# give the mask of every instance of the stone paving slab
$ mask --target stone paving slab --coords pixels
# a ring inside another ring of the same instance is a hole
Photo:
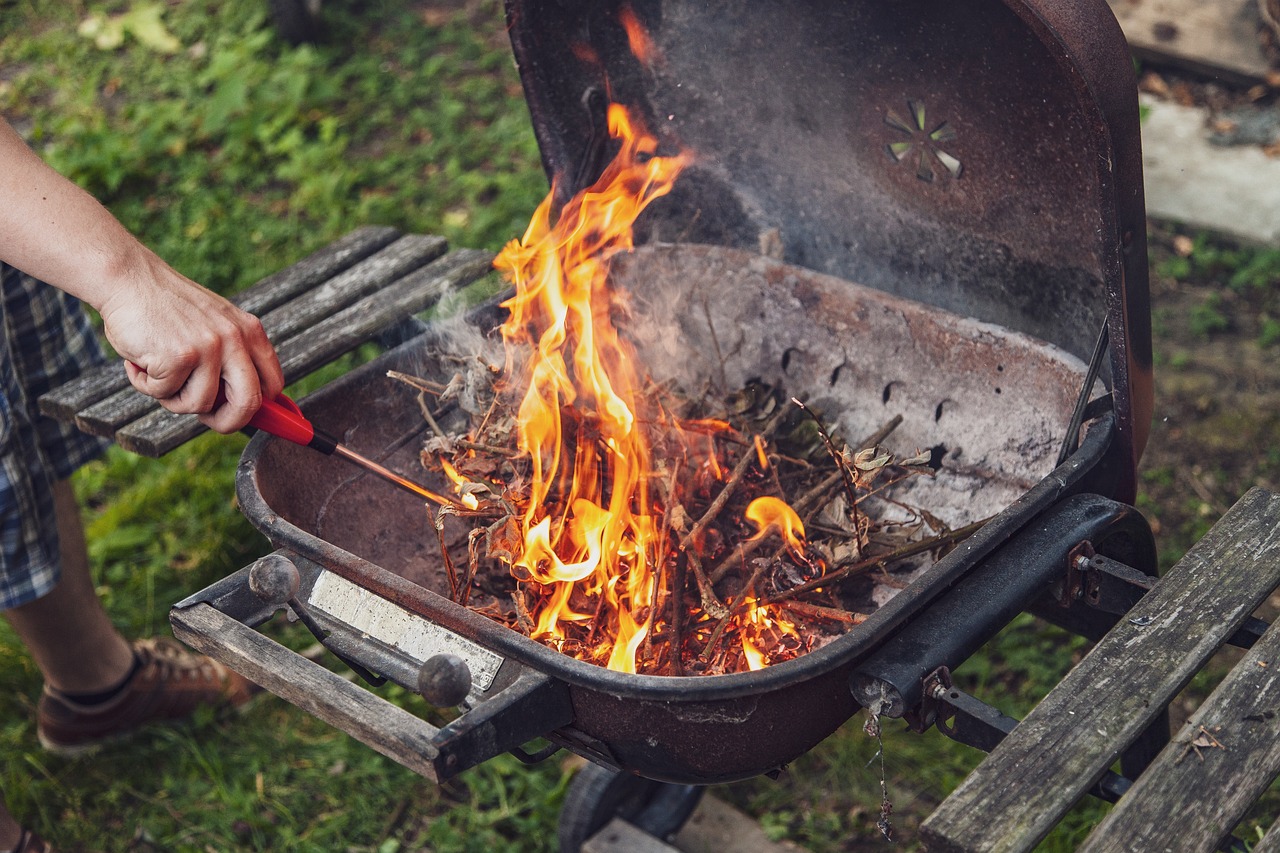
[[[748,816],[714,796],[705,795],[693,814],[669,844],[655,838],[617,818],[586,842],[581,853],[729,853],[804,853],[803,847],[787,842],[774,842],[768,839],[760,825]]]
[[[1181,223],[1195,229],[1210,230],[1250,244],[1280,245],[1280,158],[1269,157],[1256,145],[1222,146],[1211,144],[1207,111],[1142,96],[1144,115],[1142,123],[1143,165],[1148,216]]]

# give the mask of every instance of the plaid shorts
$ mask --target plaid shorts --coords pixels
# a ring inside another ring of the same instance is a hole
[[[104,360],[94,329],[76,299],[7,265],[0,263],[0,480],[0,612],[27,603],[47,594],[57,583],[61,570],[52,492],[53,484],[103,452],[106,442],[79,432],[74,426],[40,415],[37,405],[38,396]]]

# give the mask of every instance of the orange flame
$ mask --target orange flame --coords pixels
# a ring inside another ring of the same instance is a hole
[[[636,650],[646,633],[659,548],[647,482],[650,450],[637,423],[635,358],[609,319],[615,296],[607,286],[609,257],[633,247],[632,224],[649,203],[668,192],[687,159],[682,155],[657,156],[657,140],[637,127],[624,108],[615,104],[608,109],[609,131],[622,148],[596,184],[571,199],[553,223],[552,194],[540,205],[523,239],[509,244],[494,263],[516,284],[516,295],[504,305],[511,313],[503,328],[508,354],[508,377],[516,374],[513,355],[523,345],[533,349],[523,374],[525,392],[518,409],[518,442],[532,460],[531,496],[523,518],[524,550],[514,566],[554,590],[537,615],[537,635],[556,640],[559,621],[584,618],[570,606],[575,584],[587,598],[603,599],[597,612],[611,626],[608,667],[634,673]],[[567,424],[561,413],[571,406],[578,416]]]
[[[648,488],[656,469],[645,430],[656,426],[684,439],[686,448],[705,445],[708,452],[692,467],[721,481],[728,475],[716,451],[714,435],[733,429],[727,422],[711,419],[680,421],[661,411],[640,411],[641,377],[634,353],[611,321],[623,298],[608,286],[610,258],[633,248],[633,224],[649,203],[669,192],[689,159],[685,154],[658,155],[658,142],[619,104],[608,107],[609,134],[618,142],[619,151],[599,179],[556,212],[557,187],[538,208],[523,238],[507,245],[494,263],[515,286],[515,296],[503,304],[510,316],[502,328],[507,355],[505,392],[517,400],[517,444],[530,463],[528,498],[519,506],[520,547],[510,562],[513,573],[535,593],[529,608],[534,624],[532,636],[558,649],[624,672],[637,672],[637,654],[653,626],[662,571],[674,546]],[[768,665],[772,646],[796,628],[750,596],[735,608],[744,657],[752,670]],[[804,554],[804,527],[796,513],[778,498],[756,498],[745,512],[762,538],[776,529],[794,553]],[[655,47],[628,6],[619,15],[634,54],[647,65],[656,58]],[[762,470],[770,465],[763,442],[756,438],[754,450]],[[445,471],[462,495],[467,481],[446,463]]]
[[[772,612],[771,606],[758,604],[755,599],[749,599],[747,612],[744,622],[744,629],[741,633],[743,654],[749,670],[756,671],[769,665],[769,649],[772,644],[767,642],[764,635],[771,630],[776,634],[799,638],[799,633],[793,623]]]
[[[782,536],[784,541],[794,552],[803,553],[805,545],[805,531],[802,521],[793,509],[781,499],[769,496],[763,496],[757,498],[750,503],[744,513],[745,517],[757,526],[758,532],[753,538],[761,538],[771,531],[776,531]]]
[[[657,55],[657,50],[650,36],[640,23],[633,9],[629,6],[624,6],[619,13],[619,20],[625,30],[632,54],[645,66],[652,66]]]
[[[454,492],[460,496],[460,501],[466,508],[474,510],[479,506],[479,502],[474,494],[464,493],[463,488],[471,482],[463,477],[447,459],[440,456],[439,460],[443,471],[454,485]]]

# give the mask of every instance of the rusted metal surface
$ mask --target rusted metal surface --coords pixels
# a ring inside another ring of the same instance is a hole
[[[1118,466],[1113,496],[1130,502],[1151,413],[1151,366],[1144,213],[1136,89],[1123,35],[1104,1],[996,0],[958,4],[932,0],[880,3],[757,4],[742,0],[506,0],[510,33],[545,166],[566,193],[594,177],[611,149],[603,136],[605,95],[642,111],[667,144],[693,150],[697,162],[646,220],[649,239],[775,250],[791,262],[1033,335],[1085,358],[1105,318],[1111,330],[1108,380],[1115,391],[1118,433],[1111,464]],[[618,13],[626,5],[650,33],[658,59],[644,67],[630,52]]]

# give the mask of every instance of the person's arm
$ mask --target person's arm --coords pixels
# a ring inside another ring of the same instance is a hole
[[[107,339],[126,362],[126,370],[133,386],[176,413],[197,413],[205,424],[223,433],[243,427],[265,399],[278,395],[284,384],[277,356],[257,318],[173,270],[129,233],[98,201],[45,164],[0,116],[0,259],[83,300],[101,314]],[[217,397],[222,388],[225,402]]]

